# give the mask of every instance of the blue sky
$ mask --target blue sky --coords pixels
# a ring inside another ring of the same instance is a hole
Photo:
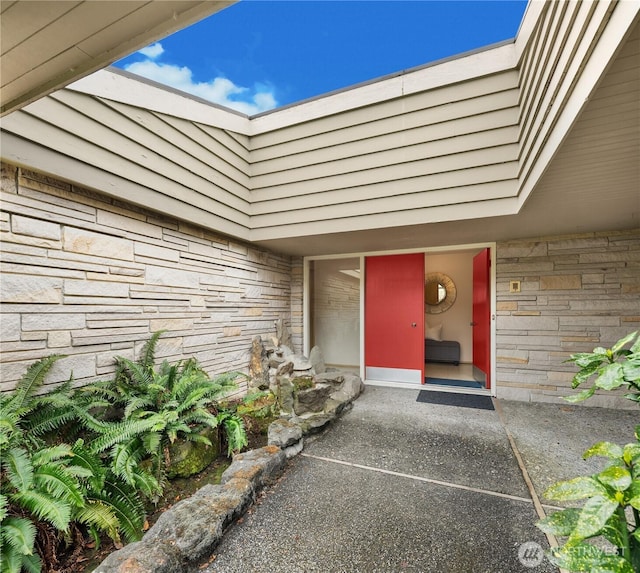
[[[526,7],[526,1],[506,0],[412,0],[322,0],[243,0],[116,63],[118,67],[250,115],[299,101],[515,37]]]

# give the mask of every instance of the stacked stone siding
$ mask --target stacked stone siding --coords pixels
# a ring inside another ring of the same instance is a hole
[[[211,375],[231,370],[247,371],[252,338],[256,335],[273,336],[275,319],[282,318],[289,327],[295,315],[294,335],[301,336],[301,311],[292,302],[291,259],[143,209],[10,165],[2,165],[2,209],[0,227],[2,243],[1,390],[11,389],[33,361],[53,353],[67,356],[56,364],[46,380],[52,385],[68,378],[72,371],[77,385],[112,375],[115,355],[133,358],[153,332],[166,328],[157,348],[157,359],[176,360],[194,355]],[[301,294],[301,264],[300,277],[293,282]]]
[[[570,382],[577,368],[573,365],[564,363],[572,353],[590,351],[597,346],[608,347],[627,334],[640,328],[640,229],[623,232],[594,233],[527,241],[501,243],[497,244],[497,383],[498,397],[535,401],[556,401],[570,392]],[[611,394],[603,393],[592,398],[587,405],[632,407],[632,403]],[[521,293],[509,292],[510,281],[520,281]]]
[[[0,228],[2,245],[0,341],[2,346],[0,390],[10,390],[32,362],[52,353],[66,355],[55,366],[46,380],[53,385],[73,376],[77,385],[112,375],[115,355],[134,358],[153,332],[167,329],[157,348],[157,359],[176,360],[194,355],[212,375],[230,370],[248,370],[252,337],[258,334],[266,338],[275,334],[274,321],[281,318],[290,329],[295,352],[303,349],[303,259],[280,255],[110,198],[12,165],[2,165]],[[575,366],[564,363],[570,354],[612,344],[627,333],[640,329],[640,229],[499,243],[497,247],[497,333],[496,388],[500,398],[554,402],[568,393]],[[587,402],[591,405],[633,405],[604,392]],[[509,293],[510,281],[520,281],[521,292]]]

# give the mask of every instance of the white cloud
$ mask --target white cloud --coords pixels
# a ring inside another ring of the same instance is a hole
[[[165,51],[160,42],[157,42],[144,48],[140,50],[139,49],[139,53],[151,59],[155,59],[161,55]]]
[[[140,62],[135,62],[126,66],[125,70],[160,83],[197,96],[220,105],[251,115],[275,108],[277,104],[274,94],[263,86],[252,89],[236,85],[229,79],[222,77],[218,77],[206,82],[194,82],[192,71],[188,67],[152,61],[150,58]],[[162,50],[159,43],[144,49],[149,50],[157,46]]]

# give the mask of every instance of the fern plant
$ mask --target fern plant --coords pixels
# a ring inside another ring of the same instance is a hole
[[[25,445],[29,443],[35,447],[42,446],[41,433],[31,431],[27,432],[30,418],[35,413],[54,409],[53,404],[59,403],[62,411],[68,403],[68,397],[69,383],[63,385],[52,392],[39,396],[37,393],[42,387],[47,374],[56,361],[63,357],[59,355],[51,355],[32,364],[12,392],[0,394],[0,447],[5,448],[11,445]],[[59,427],[53,424],[50,429]],[[68,414],[66,420],[71,419]],[[60,424],[65,423],[62,419]]]
[[[40,479],[34,468],[28,448],[37,449],[43,445],[37,436],[27,433],[23,427],[26,417],[36,409],[40,400],[35,394],[41,387],[47,373],[60,357],[54,355],[32,364],[17,385],[13,392],[0,395],[0,561],[2,572],[39,571],[41,567],[41,560],[35,552],[36,522],[43,517],[65,529],[68,524],[70,511],[67,505],[56,496],[40,486],[44,485],[46,478]]]
[[[82,440],[76,441],[73,446],[51,440],[51,433],[69,424],[77,416],[82,417],[82,409],[74,402],[70,381],[50,393],[38,394],[46,375],[59,356],[50,356],[31,365],[13,392],[0,395],[0,556],[2,572],[40,571],[42,562],[35,550],[37,535],[50,530],[67,535],[72,524],[84,524],[96,539],[102,530],[119,544],[121,532],[128,541],[141,538],[145,514],[134,490],[103,466],[102,460],[91,453]],[[49,527],[40,527],[43,522]]]
[[[226,434],[230,454],[248,443],[242,421],[235,413],[218,409],[218,400],[236,388],[235,381],[241,374],[229,373],[212,380],[194,359],[153,367],[155,347],[161,332],[156,332],[145,345],[137,362],[118,357],[116,378],[74,390],[71,379],[50,392],[41,394],[45,377],[59,356],[50,356],[31,365],[12,393],[0,394],[0,564],[2,572],[41,571],[42,561],[35,548],[43,531],[69,538],[71,527],[84,526],[98,544],[100,532],[105,532],[117,544],[141,539],[146,510],[139,493],[150,499],[158,498],[162,490],[170,443],[179,439],[212,444],[202,433],[203,428],[221,426]],[[71,445],[62,442],[60,436],[71,437]]]
[[[19,573],[25,571],[36,573],[41,570],[41,559],[34,551],[36,532],[35,524],[29,518],[9,514],[9,500],[4,494],[0,494],[0,570],[9,573]]]
[[[153,499],[160,495],[166,480],[167,466],[169,462],[169,445],[177,440],[199,442],[212,445],[209,439],[203,435],[203,429],[222,426],[226,433],[230,451],[234,451],[246,445],[246,434],[241,419],[234,414],[217,409],[218,400],[236,388],[237,373],[227,373],[212,380],[193,358],[172,364],[165,360],[156,368],[153,364],[155,348],[161,332],[156,332],[145,345],[137,362],[123,357],[116,358],[117,367],[114,381],[92,384],[80,390],[85,396],[92,396],[92,408],[98,406],[103,410],[120,410],[120,420],[101,425],[99,420],[92,420],[92,427],[99,435],[91,444],[94,453],[108,452],[112,461],[112,472]],[[146,473],[140,468],[149,468]]]
[[[222,409],[216,416],[224,431],[225,439],[227,446],[227,455],[230,457],[235,453],[240,451],[249,444],[246,430],[243,419],[234,412]]]

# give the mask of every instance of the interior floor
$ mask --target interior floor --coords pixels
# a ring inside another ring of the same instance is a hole
[[[457,366],[453,364],[427,362],[425,365],[425,377],[457,380],[474,381],[472,364],[468,363],[461,363]]]
[[[479,395],[490,395],[490,391],[480,385],[474,380],[473,373],[473,364],[462,363],[457,366],[453,364],[429,362],[425,364],[425,376],[431,378],[438,378],[443,379],[441,384],[433,383],[425,383],[425,384],[375,380],[369,379],[364,379],[365,385],[412,389],[416,389],[439,392],[461,393]],[[458,381],[468,381],[469,385],[462,383],[454,384],[456,383],[447,384],[445,380]]]

